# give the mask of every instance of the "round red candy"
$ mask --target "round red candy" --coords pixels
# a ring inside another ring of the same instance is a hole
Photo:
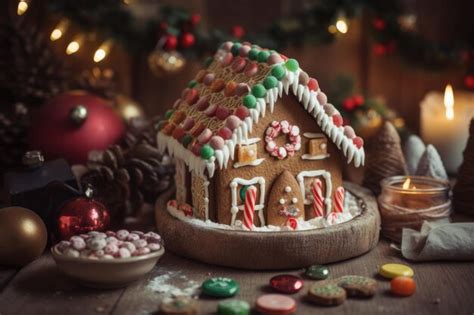
[[[225,120],[229,115],[230,113],[228,108],[222,105],[221,105],[217,107],[215,114],[217,118],[221,120]]]
[[[309,90],[314,91],[318,90],[319,86],[318,81],[316,79],[312,78],[310,78],[307,85],[309,89]]]
[[[263,314],[274,315],[286,315],[295,313],[297,307],[296,302],[293,298],[286,296],[278,294],[267,294],[261,296],[257,299],[256,304],[257,311]]]
[[[343,120],[342,116],[338,114],[334,114],[332,117],[333,123],[338,127],[342,126],[343,124]]]
[[[197,90],[195,89],[190,89],[186,94],[186,102],[190,105],[192,105],[197,102],[198,98],[199,98],[199,94]]]
[[[271,278],[270,282],[270,286],[275,290],[282,293],[291,294],[295,293],[299,291],[303,288],[304,284],[304,283],[303,279],[293,275],[283,274],[285,275],[278,275]]]
[[[233,133],[232,132],[229,128],[225,127],[222,127],[218,132],[218,136],[222,137],[225,140],[227,140],[231,138]]]
[[[245,58],[240,57],[236,57],[232,65],[232,70],[238,73],[243,71],[246,65],[246,61]]]
[[[357,136],[356,137],[352,139],[355,146],[359,149],[363,146],[364,142],[362,138]]]
[[[246,107],[242,105],[241,105],[236,109],[235,114],[236,116],[243,120],[250,115],[249,109]]]

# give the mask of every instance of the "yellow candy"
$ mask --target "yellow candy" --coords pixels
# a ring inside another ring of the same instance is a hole
[[[391,279],[400,276],[413,277],[414,273],[413,269],[408,266],[401,264],[395,264],[391,263],[393,264],[386,264],[380,267],[379,274],[384,277],[387,278]]]

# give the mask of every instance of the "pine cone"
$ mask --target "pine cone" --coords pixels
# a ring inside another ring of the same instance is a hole
[[[21,166],[21,159],[23,155],[27,150],[27,138],[30,121],[27,108],[22,103],[16,103],[14,107],[13,113],[8,113],[7,111],[0,113],[0,152],[3,152],[0,156],[0,172],[3,174],[6,170]]]
[[[34,106],[41,105],[46,100],[66,89],[66,76],[63,66],[50,48],[48,42],[43,36],[39,28],[32,24],[27,23],[25,19],[18,19],[0,25],[0,89],[2,92],[2,96],[11,101],[12,100],[24,103],[30,106]]]
[[[90,70],[84,70],[81,74],[76,80],[73,84],[74,88],[85,90],[109,100],[113,100],[116,95],[116,84],[114,76],[114,73],[112,69],[106,69],[102,70],[97,67]]]
[[[172,183],[172,179],[175,167],[171,164],[169,156],[160,154],[156,148],[148,142],[147,135],[151,133],[150,129],[153,125],[148,121],[145,125],[150,128],[134,127],[139,129],[130,128],[128,132],[129,140],[124,146],[115,145],[102,152],[91,152],[86,172],[80,177],[81,185],[92,185],[96,192],[97,198],[110,208],[113,219],[117,222],[121,222],[127,216],[136,216],[144,202],[153,203],[158,195],[168,189]],[[143,137],[138,136],[137,130],[142,130]]]
[[[374,140],[374,142],[368,155],[366,170],[364,175],[363,186],[364,186],[370,189],[377,195],[381,192],[380,182],[381,180],[387,177],[399,175],[406,175],[408,172],[405,160],[402,152],[399,135],[394,126],[389,122],[385,122],[381,129]]]

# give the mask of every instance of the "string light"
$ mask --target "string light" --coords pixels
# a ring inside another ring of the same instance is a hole
[[[103,60],[109,53],[112,46],[112,42],[110,40],[101,44],[99,48],[95,51],[94,55],[93,60],[97,63]]]
[[[66,53],[67,55],[71,55],[77,52],[80,48],[84,39],[82,35],[78,36],[76,36],[76,38],[71,41],[66,48]]]
[[[59,39],[64,35],[67,30],[69,26],[69,21],[64,19],[58,23],[58,24],[52,31],[50,35],[50,39],[51,41],[55,41]]]
[[[22,15],[28,10],[29,6],[28,2],[25,0],[20,0],[18,3],[17,9],[17,13],[20,17]]]
[[[335,26],[338,32],[343,33],[341,34],[346,34],[348,30],[348,24],[346,20],[345,15],[341,13],[338,16]]]

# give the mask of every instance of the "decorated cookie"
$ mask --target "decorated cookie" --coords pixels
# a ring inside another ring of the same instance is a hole
[[[219,302],[217,312],[218,315],[246,315],[250,314],[250,305],[246,301],[238,300],[227,300]]]
[[[347,296],[346,291],[335,283],[331,281],[322,281],[317,283],[310,287],[307,297],[309,301],[318,305],[331,306],[336,306],[341,304],[345,301]]]
[[[162,302],[160,309],[160,314],[167,315],[194,315],[199,313],[199,310],[197,301],[189,297],[184,296],[180,296],[172,299],[167,299]]]
[[[377,288],[377,283],[374,279],[366,277],[360,276],[348,275],[337,279],[337,285],[341,287],[346,290],[347,296],[352,297],[352,296],[357,297],[371,297],[376,294]]]
[[[292,298],[284,295],[276,294],[267,294],[259,297],[256,302],[256,308],[259,313],[271,315],[275,314],[282,315],[287,315],[292,314],[296,312],[297,306],[296,301]]]

